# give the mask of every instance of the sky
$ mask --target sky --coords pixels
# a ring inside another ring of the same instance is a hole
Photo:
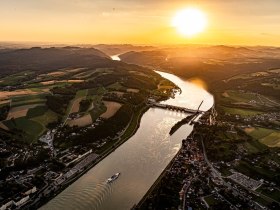
[[[86,44],[96,44],[100,43],[115,44],[183,44],[211,44],[246,45],[259,45],[280,46],[280,0],[162,0],[0,0],[0,41],[29,42],[65,43]],[[196,8],[202,11],[207,18],[207,28],[201,33],[192,37],[187,37],[179,33],[172,25],[172,19],[178,11],[188,7]]]

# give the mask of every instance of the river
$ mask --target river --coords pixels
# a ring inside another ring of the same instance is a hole
[[[188,125],[184,125],[171,136],[169,136],[169,132],[172,126],[178,121],[187,116],[187,114],[154,108],[150,108],[143,116],[141,120],[140,126],[134,136],[133,136],[85,174],[41,208],[43,210],[48,209],[55,210],[68,209],[66,210],[90,209],[113,210],[123,210],[130,209],[133,205],[138,203],[155,181],[164,169],[176,154],[181,146],[181,141],[189,135],[192,130],[192,126]],[[174,99],[169,99],[163,103],[187,107],[188,108],[197,108],[201,101],[205,100],[200,109],[205,111],[211,108],[213,104],[213,99],[212,95],[202,88],[171,74],[156,71],[157,73],[173,82],[181,88],[182,93],[176,95]],[[110,184],[105,183],[107,179],[117,172],[121,172],[120,177],[114,182]]]

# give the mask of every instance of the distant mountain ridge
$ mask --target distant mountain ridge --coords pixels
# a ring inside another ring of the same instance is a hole
[[[139,52],[132,51],[125,53],[119,56],[123,62],[140,65],[148,66],[170,72],[185,78],[197,77],[208,82],[212,82],[230,77],[236,74],[252,72],[263,71],[274,68],[280,68],[280,48],[260,47],[252,47],[232,46],[219,45],[215,46],[186,46],[159,48],[155,50],[145,51],[137,51]]]
[[[53,69],[69,67],[76,67],[98,65],[98,63],[110,63],[111,61],[110,57],[104,53],[99,50],[92,48],[66,47],[59,48],[57,47],[46,48],[36,47],[32,47],[34,48],[26,49],[2,50],[0,52],[0,74],[9,74],[20,71],[27,70],[32,70],[45,71]]]
[[[112,55],[121,54],[131,51],[143,51],[156,50],[157,48],[153,46],[142,46],[127,44],[111,44],[113,45],[105,44],[100,44],[96,45],[93,45],[93,47],[99,50],[100,50],[108,55]]]

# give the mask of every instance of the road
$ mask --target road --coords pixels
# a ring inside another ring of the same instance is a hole
[[[217,177],[224,181],[222,178],[221,173],[214,168],[208,159],[207,156],[205,148],[203,139],[201,135],[198,136],[200,136],[203,150],[204,157],[205,161],[207,164],[211,169],[214,175],[215,174],[216,176]]]

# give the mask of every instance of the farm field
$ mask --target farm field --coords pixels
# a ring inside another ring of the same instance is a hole
[[[18,118],[26,116],[29,110],[30,109],[35,107],[39,105],[38,104],[35,104],[31,105],[25,105],[11,108],[8,115],[7,120],[9,120],[13,118]]]
[[[72,107],[70,113],[71,115],[71,113],[75,113],[79,111],[80,107],[80,103],[84,98],[85,100],[85,96],[82,96],[82,97],[75,99],[72,105]]]
[[[10,105],[10,109],[8,114],[6,120],[2,121],[0,127],[6,130],[13,130],[18,129],[22,134],[22,139],[29,143],[34,142],[41,135],[46,131],[46,127],[49,123],[57,121],[57,115],[48,109],[49,108],[45,105],[46,101],[46,96],[49,94],[25,94],[30,93],[29,91],[21,90],[19,91],[7,91],[10,93],[8,99],[1,102],[10,102],[6,105]]]
[[[122,104],[116,102],[110,101],[103,101],[103,102],[105,105],[107,109],[105,113],[103,113],[100,117],[107,119],[113,116],[114,116],[115,113],[121,108]]]
[[[66,118],[69,114],[74,113],[79,111],[80,103],[85,97],[86,99],[87,93],[88,95],[88,90],[86,89],[84,90],[78,91],[76,94],[75,98],[72,100],[71,101],[68,106],[66,113]]]
[[[19,83],[20,83],[21,80],[25,79],[25,78],[34,74],[34,72],[30,71],[24,71],[22,72],[21,72],[14,74],[1,78],[0,79],[0,85],[3,86],[10,86],[15,85]]]
[[[124,95],[126,93],[119,91],[111,91],[108,93],[112,93],[115,94],[120,97]]]
[[[45,103],[46,99],[46,95],[49,95],[47,94],[35,94],[37,95],[32,95],[20,96],[12,97],[11,100],[11,105],[12,107],[16,107],[24,105],[35,104]]]
[[[260,138],[260,142],[270,147],[280,147],[280,132],[274,132],[270,134],[261,139]]]
[[[239,115],[244,117],[245,116],[251,116],[259,114],[261,114],[264,112],[258,111],[247,109],[235,108],[223,107],[223,109],[226,113],[234,115]]]
[[[83,127],[92,124],[97,118],[101,117],[107,120],[113,116],[119,111],[123,104],[107,100],[103,101],[103,96],[108,93],[113,93],[122,100],[127,100],[126,98],[129,94],[142,96],[140,89],[152,91],[157,89],[158,82],[169,87],[170,83],[159,76],[155,74],[149,74],[141,68],[114,62],[101,59],[99,63],[77,68],[83,64],[66,67],[56,67],[48,69],[44,66],[38,70],[24,71],[8,76],[4,76],[0,78],[0,86],[2,89],[0,92],[0,109],[2,106],[3,114],[2,120],[0,123],[0,128],[20,133],[20,138],[29,143],[34,142],[45,132],[53,127],[57,127],[60,124]],[[139,83],[141,88],[125,82],[127,78],[136,79]],[[77,113],[78,118],[72,113]],[[11,88],[6,86],[11,84]],[[79,105],[83,100],[82,106]],[[125,102],[130,105],[129,101]]]
[[[92,119],[90,114],[87,114],[79,118],[72,120],[68,121],[67,125],[68,124],[70,126],[75,126],[82,127],[87,126],[91,124],[92,124]]]
[[[106,106],[104,104],[101,99],[103,98],[99,97],[96,97],[93,103],[93,109],[89,111],[89,112],[91,116],[93,121],[94,121],[107,110]]]
[[[5,126],[6,126],[11,130],[17,129],[17,130],[21,131],[21,133],[23,136],[23,138],[26,142],[31,143],[37,140],[38,136],[42,135],[45,129],[44,128],[41,124],[36,122],[36,121],[31,120],[24,117],[21,117],[16,119],[5,121],[3,122]]]
[[[32,118],[32,120],[37,122],[41,124],[45,127],[50,123],[53,122],[57,121],[59,116],[54,112],[49,109],[47,109],[47,111],[43,114]]]
[[[253,93],[249,93],[234,91],[231,90],[224,92],[223,96],[228,99],[232,101],[233,102],[247,102],[247,103],[252,100],[258,100],[257,94]]]
[[[273,89],[278,90],[280,89],[280,85],[279,84],[271,83],[261,83],[262,86],[272,87]]]
[[[126,88],[123,86],[118,82],[115,83],[108,86],[108,89],[112,89],[118,91],[125,91],[126,93]]]
[[[81,79],[86,79],[90,77],[97,72],[94,70],[87,70],[89,71],[85,71],[78,74],[74,75],[74,78]]]
[[[132,88],[128,88],[127,91],[127,92],[138,93],[139,91],[139,89]]]
[[[276,200],[279,201],[280,201],[280,190],[276,189],[277,190],[269,191],[271,190],[264,188],[266,187],[261,187],[257,189],[257,191]]]
[[[269,70],[269,72],[276,73],[280,73],[280,69],[271,69],[273,70]]]
[[[280,147],[280,131],[271,129],[257,127],[255,128],[245,129],[245,132],[254,138],[258,140],[262,143],[270,147]]]
[[[37,94],[37,92],[27,89],[19,89],[21,90],[9,91],[0,91],[0,100],[4,100],[14,96],[20,96],[29,95],[33,95]]]
[[[87,98],[91,96],[97,95],[101,95],[107,92],[105,88],[103,87],[98,87],[100,88],[95,88],[89,89],[87,94]]]
[[[264,76],[268,76],[269,74],[268,72],[264,71],[258,71],[260,72],[256,72],[247,74],[240,74],[232,77],[225,81],[228,82],[232,80],[245,79],[243,80],[248,79],[250,79],[256,77]]]
[[[9,104],[11,100],[9,99],[5,100],[0,101],[0,106],[3,106]]]
[[[280,104],[279,104],[272,99],[271,99],[259,94],[250,92],[242,92],[238,91],[228,90],[229,91],[225,91],[222,95],[223,96],[222,100],[225,102],[229,102],[233,104],[241,104],[248,105],[254,107],[259,107],[268,106],[270,107],[279,106]]]

